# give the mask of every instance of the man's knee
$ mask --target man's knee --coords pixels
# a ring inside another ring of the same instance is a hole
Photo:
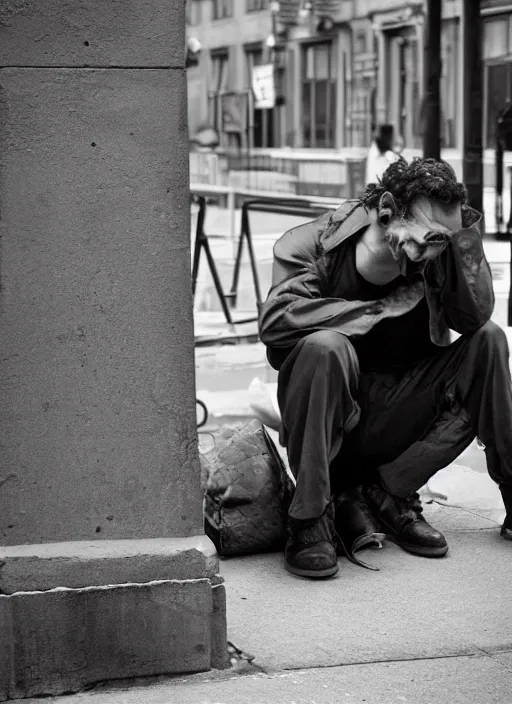
[[[359,419],[359,407],[354,397],[359,383],[359,362],[353,345],[346,336],[332,331],[322,330],[308,335],[299,342],[294,351],[292,364],[286,363],[280,372],[278,383],[278,396],[285,428],[290,428],[301,414],[313,414],[314,418],[313,424],[323,421],[327,414],[336,427],[336,433],[344,428],[347,433],[356,425]],[[297,410],[302,403],[302,411]]]
[[[349,339],[345,335],[327,330],[322,330],[310,334],[303,339],[301,353],[306,354],[311,358],[316,358],[324,360],[331,358],[343,363],[347,363],[353,366],[358,366],[357,356],[353,346]]]
[[[478,345],[478,347],[486,349],[490,351],[497,351],[509,354],[509,349],[507,335],[501,326],[490,320],[474,332],[471,336],[472,343]]]

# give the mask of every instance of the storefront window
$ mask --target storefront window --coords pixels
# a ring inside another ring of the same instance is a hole
[[[500,15],[495,17],[487,18],[484,22],[483,55],[485,63],[485,131],[484,135],[485,147],[492,149],[496,147],[496,121],[499,114],[512,99],[512,15]]]
[[[335,146],[336,105],[336,84],[335,63],[333,59],[333,47],[331,42],[324,42],[305,46],[303,50],[302,65],[302,102],[303,142],[305,147],[320,148],[331,148]]]

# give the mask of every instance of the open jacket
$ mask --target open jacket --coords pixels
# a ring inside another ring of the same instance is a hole
[[[399,286],[392,294],[378,301],[347,300],[328,296],[329,283],[322,274],[322,268],[314,264],[336,249],[343,242],[369,225],[371,220],[364,207],[356,201],[347,201],[333,213],[326,213],[315,220],[291,229],[275,243],[272,287],[261,311],[259,323],[260,338],[267,347],[270,363],[277,368],[284,349],[293,347],[302,337],[320,330],[331,330],[349,336],[364,335],[377,323],[387,317],[396,317],[410,311],[425,296],[428,305],[430,320],[430,336],[433,343],[441,347],[451,343],[450,329],[462,335],[473,332],[490,319],[494,306],[494,296],[491,272],[483,250],[480,228],[481,215],[468,208],[463,215],[463,229],[453,234],[448,245],[438,257],[427,264],[421,275]]]

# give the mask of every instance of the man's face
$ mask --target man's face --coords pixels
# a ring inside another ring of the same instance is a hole
[[[416,263],[426,262],[437,257],[444,248],[452,234],[462,228],[462,213],[460,205],[447,205],[420,195],[411,205],[409,214],[404,217],[394,216],[386,228],[385,235],[394,258],[398,262],[404,263],[405,256],[410,261]]]

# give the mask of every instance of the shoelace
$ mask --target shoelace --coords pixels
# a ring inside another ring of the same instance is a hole
[[[365,534],[360,536],[355,540],[350,549],[346,546],[336,529],[333,514],[334,508],[329,504],[324,514],[319,520],[324,525],[312,527],[314,531],[318,531],[318,535],[310,536],[308,539],[332,541],[337,552],[340,551],[352,563],[367,569],[374,571],[380,571],[379,568],[369,564],[359,559],[355,554],[359,550],[369,545],[373,545],[377,549],[382,549],[386,534],[378,532]],[[312,528],[307,528],[303,531],[308,532]]]
[[[397,505],[400,510],[405,512],[413,514],[415,518],[419,518],[422,514],[423,510],[421,504],[417,505],[417,501],[419,504],[419,495],[417,499],[414,494],[412,497],[403,498],[399,497],[394,497]]]
[[[373,571],[380,571],[379,568],[369,564],[359,559],[355,554],[360,549],[371,544],[377,549],[382,549],[386,534],[382,533],[369,533],[361,536],[355,540],[352,546],[352,550],[349,550],[344,543],[341,537],[336,530],[333,530],[336,545],[340,548],[346,558],[354,564]]]

